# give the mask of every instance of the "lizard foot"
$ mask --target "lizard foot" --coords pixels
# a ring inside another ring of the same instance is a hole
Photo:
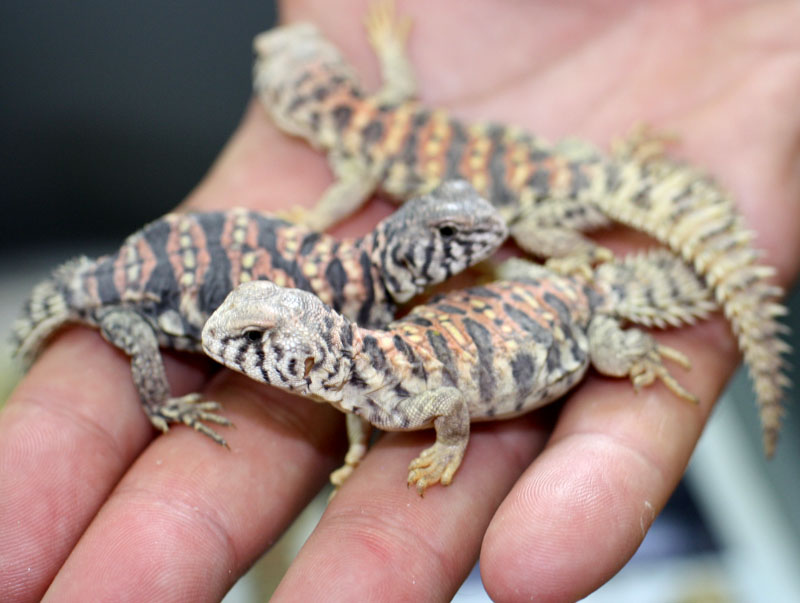
[[[676,395],[693,403],[698,403],[698,398],[684,388],[670,373],[662,363],[662,358],[668,358],[688,370],[691,366],[688,358],[680,352],[667,346],[659,345],[631,365],[629,375],[636,391],[642,387],[651,385],[655,379],[659,379]]]
[[[437,442],[432,446],[426,449],[415,459],[409,465],[408,485],[414,485],[419,495],[423,495],[426,488],[438,482],[445,486],[450,484],[456,471],[460,465],[466,448],[466,442],[457,444],[444,444]]]
[[[355,468],[355,465],[346,464],[331,473],[329,477],[330,483],[332,484],[333,488],[327,499],[329,503],[334,498],[345,481],[351,476]]]
[[[312,212],[308,209],[299,205],[295,205],[287,209],[282,209],[275,212],[276,216],[293,224],[300,225],[308,225],[308,223],[312,221]]]
[[[613,254],[609,249],[602,247],[596,247],[585,253],[574,254],[564,257],[557,257],[548,259],[544,264],[547,269],[566,276],[577,276],[587,281],[592,282],[594,275],[593,266],[597,264],[611,261],[615,258]]]
[[[329,478],[332,485],[337,489],[343,485],[343,484],[352,474],[356,466],[346,464],[331,473]]]
[[[678,140],[677,135],[669,132],[658,132],[643,122],[635,125],[627,136],[612,143],[612,154],[619,158],[628,158],[643,163],[662,158],[668,145]]]
[[[367,450],[367,446],[359,442],[352,443],[345,457],[345,464],[330,474],[330,482],[335,488],[339,488],[350,476],[366,454]]]
[[[412,23],[410,17],[397,17],[393,0],[380,0],[372,3],[369,8],[364,21],[366,31],[373,48],[380,49],[390,46],[396,46],[400,49],[404,48]]]
[[[637,329],[621,329],[618,320],[607,316],[600,315],[593,318],[588,329],[591,363],[601,374],[623,378],[629,377],[636,391],[642,387],[651,385],[656,379],[660,379],[675,395],[697,404],[697,398],[680,385],[663,364],[663,359],[669,359],[686,369],[690,370],[690,361],[685,355],[674,349],[660,344],[649,334]]]
[[[347,421],[347,431],[349,443],[349,447],[344,460],[344,465],[330,474],[330,481],[334,488],[328,499],[329,501],[334,497],[338,490],[350,476],[366,455],[368,449],[369,435],[372,428],[370,424],[356,415],[349,413],[346,415]]]
[[[199,393],[192,393],[180,397],[168,399],[162,404],[148,411],[148,416],[155,427],[166,433],[170,423],[183,423],[208,436],[220,445],[228,448],[227,441],[206,425],[201,421],[206,421],[225,426],[234,425],[226,418],[213,412],[222,408],[219,403],[211,401],[204,401]]]

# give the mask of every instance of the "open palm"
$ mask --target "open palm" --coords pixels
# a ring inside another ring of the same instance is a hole
[[[332,409],[282,394],[227,371],[207,380],[204,363],[167,358],[175,394],[203,388],[236,424],[229,453],[185,428],[157,438],[139,407],[126,359],[85,328],[60,334],[32,369],[0,417],[0,587],[4,600],[37,598],[48,588],[58,600],[128,594],[143,600],[215,600],[267,548],[325,481],[344,450],[343,421]],[[663,341],[689,355],[696,369],[678,378],[702,400],[699,408],[683,403],[659,385],[635,395],[628,383],[590,377],[560,408],[473,429],[468,452],[451,488],[432,487],[422,499],[403,486],[408,461],[433,438],[432,433],[388,434],[380,440],[335,499],[281,585],[277,597],[445,600],[453,594],[480,554],[484,585],[496,599],[574,600],[598,587],[626,563],[679,480],[713,403],[737,362],[736,346],[723,320],[664,334]],[[512,122],[550,138],[581,136],[603,146],[641,120],[678,135],[673,152],[710,171],[729,188],[784,286],[796,275],[800,254],[800,44],[796,31],[800,8],[795,1],[555,3],[441,0],[398,7],[415,20],[409,48],[425,103],[446,106],[462,117]],[[331,179],[323,156],[275,130],[260,107],[253,103],[224,153],[183,207],[208,209],[241,205],[277,210],[297,202],[311,207]],[[366,2],[286,1],[285,20],[312,20],[340,47],[370,85],[377,85],[377,67],[360,26]],[[340,233],[363,232],[391,207],[377,202],[338,229]],[[627,232],[604,233],[602,242],[620,251],[634,243]]]

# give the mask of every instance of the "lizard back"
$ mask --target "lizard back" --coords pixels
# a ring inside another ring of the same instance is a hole
[[[349,315],[361,317],[366,324],[374,318],[373,308],[381,305],[387,298],[385,286],[373,280],[371,258],[357,240],[338,241],[267,214],[241,209],[222,212],[169,214],[149,224],[129,237],[116,252],[93,260],[83,257],[66,263],[35,288],[13,328],[14,342],[19,354],[30,358],[52,333],[68,321],[95,325],[94,312],[101,308],[120,305],[134,308],[152,324],[162,346],[201,352],[199,339],[203,323],[236,284],[249,280],[269,279],[280,285],[312,290],[330,305]],[[305,264],[299,260],[305,257],[319,258],[319,262]]]
[[[438,385],[453,385],[466,394],[472,420],[487,420],[517,416],[561,396],[581,379],[589,365],[588,344],[585,332],[591,313],[590,293],[571,279],[551,277],[544,281],[516,282],[495,282],[450,293],[433,299],[430,303],[417,307],[405,317],[391,323],[387,328],[406,342],[401,353],[436,358],[442,367]],[[400,347],[393,339],[394,348]],[[389,354],[398,352],[386,349]]]

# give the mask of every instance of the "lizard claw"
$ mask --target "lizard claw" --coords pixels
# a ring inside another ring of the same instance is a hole
[[[683,387],[670,373],[662,362],[662,356],[676,362],[686,369],[690,369],[690,362],[684,354],[670,347],[658,345],[655,349],[631,365],[629,374],[635,390],[638,391],[641,387],[651,385],[655,379],[660,379],[674,394],[695,404],[699,403],[697,397]]]
[[[414,485],[419,495],[423,495],[426,488],[438,482],[445,486],[450,484],[454,474],[460,465],[466,448],[466,444],[444,444],[437,442],[432,446],[426,449],[415,459],[409,465],[408,485]]]
[[[346,464],[332,472],[329,477],[331,484],[337,489],[343,485],[343,484],[352,474],[355,468],[353,465]]]
[[[696,397],[680,385],[663,364],[663,359],[670,359],[688,370],[691,362],[684,354],[672,348],[660,344],[650,335],[638,329],[621,330],[617,320],[602,315],[594,318],[589,328],[591,362],[598,371],[605,375],[630,378],[635,390],[651,385],[656,379],[660,379],[675,395],[695,403],[699,402]]]
[[[352,474],[355,468],[355,465],[346,464],[330,473],[329,480],[333,487],[327,499],[329,503],[336,495],[343,484]]]
[[[409,34],[412,22],[409,17],[397,17],[393,0],[380,0],[372,3],[364,20],[364,25],[373,48],[379,49],[388,44],[397,46],[401,48],[404,46]]]
[[[629,158],[642,163],[662,158],[668,145],[677,141],[678,137],[674,133],[657,131],[646,124],[638,123],[627,136],[612,143],[612,154],[620,158]]]
[[[611,261],[615,258],[612,251],[604,247],[595,247],[585,252],[573,254],[565,257],[557,257],[548,259],[544,264],[547,269],[562,275],[571,276],[576,276],[590,282],[594,280],[594,265]]]
[[[545,267],[549,270],[565,276],[576,276],[588,281],[592,280],[593,271],[591,265],[582,257],[576,257],[572,256],[564,258],[551,258],[545,262]]]
[[[308,226],[312,221],[312,212],[307,208],[297,205],[295,205],[290,208],[279,210],[275,212],[276,216],[293,224]]]
[[[165,433],[169,430],[169,423],[182,423],[191,427],[197,431],[206,435],[222,446],[229,448],[226,440],[202,422],[205,421],[228,427],[234,426],[232,422],[226,418],[213,412],[221,409],[221,405],[213,401],[204,401],[201,395],[197,393],[192,393],[180,397],[167,399],[164,403],[148,411],[148,416],[155,427]]]

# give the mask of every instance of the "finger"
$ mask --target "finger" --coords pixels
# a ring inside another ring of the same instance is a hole
[[[298,139],[288,136],[278,130],[268,116],[265,109],[254,99],[249,103],[241,122],[204,179],[190,194],[182,205],[186,210],[205,211],[235,207],[246,207],[258,210],[273,211],[290,207],[294,204],[310,207],[318,200],[325,188],[332,180],[325,156]]]
[[[517,477],[543,446],[550,426],[535,417],[527,417],[505,423],[475,427],[464,461],[449,487],[433,486],[421,497],[406,484],[409,461],[434,438],[431,430],[416,434],[386,434],[370,451],[333,500],[276,591],[274,600],[380,600],[400,591],[410,600],[449,600],[474,566],[484,530],[496,508]]]
[[[0,420],[0,461],[3,471],[0,480],[1,509],[0,528],[0,550],[8,552],[9,562],[1,565],[2,588],[27,598],[37,598],[46,587],[89,522],[126,469],[155,433],[143,414],[131,380],[129,362],[121,353],[115,352],[95,334],[77,331],[53,341],[10,401]],[[323,159],[318,158],[319,180],[286,178],[286,173],[278,175],[282,164],[273,157],[286,157],[282,149],[293,146],[284,138],[270,137],[270,125],[258,106],[256,111],[250,111],[209,178],[193,194],[191,204],[201,210],[236,205],[286,207],[288,195],[310,205],[315,196],[314,187],[324,188],[327,174]],[[199,370],[189,370],[190,380],[181,375],[183,363],[171,362],[170,382],[174,393],[197,390],[202,381]],[[374,209],[360,217],[361,223],[344,227],[344,231],[362,230],[376,219]],[[303,182],[302,186],[280,189],[275,182]],[[59,524],[54,538],[51,525],[57,517]],[[301,155],[306,148],[299,144],[294,147]],[[314,161],[302,163],[305,173]],[[386,208],[377,207],[377,214],[388,213]],[[86,342],[95,342],[89,352]]]
[[[279,393],[243,377],[225,372],[216,377],[205,394],[223,404],[225,415],[233,421],[237,429],[225,431],[230,451],[187,429],[178,429],[148,446],[116,487],[70,555],[48,591],[49,600],[81,600],[116,599],[120,593],[134,592],[140,600],[173,600],[177,591],[188,601],[219,600],[233,583],[278,536],[323,484],[343,449],[342,417],[329,407]]]
[[[130,377],[130,364],[123,355],[116,353],[96,334],[82,329],[76,329],[65,333],[46,350],[9,399],[0,417],[0,601],[38,599],[111,489],[142,448],[154,437],[154,432],[142,410]],[[168,362],[169,376],[178,388],[198,386],[201,378],[199,371],[186,368],[178,369],[175,362]]]
[[[737,362],[737,350],[721,319],[662,337],[663,342],[690,355],[694,369],[676,377],[701,400],[700,406],[688,404],[672,395],[662,384],[655,384],[634,395],[629,385],[594,377],[567,400],[548,447],[517,482],[491,521],[482,549],[481,568],[484,585],[491,596],[502,601],[512,596],[544,601],[577,600],[600,586],[622,567],[637,548],[679,480],[714,402]]]

